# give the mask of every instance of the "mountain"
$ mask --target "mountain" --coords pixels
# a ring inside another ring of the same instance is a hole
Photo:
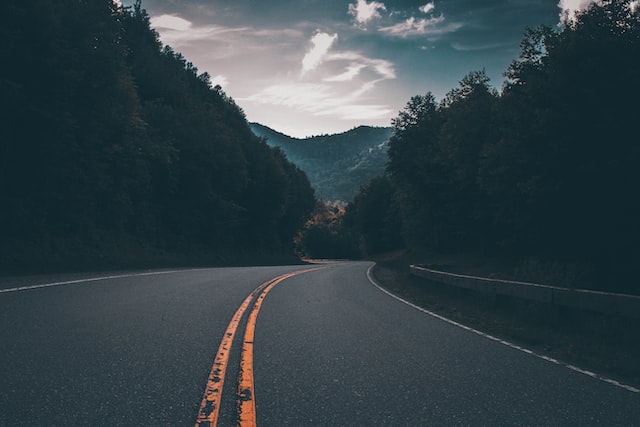
[[[306,173],[319,198],[329,201],[351,201],[361,186],[365,184],[373,177],[383,172],[388,159],[387,153],[388,141],[394,131],[392,127],[377,127],[361,126],[340,134],[316,136],[303,139],[290,137],[258,123],[250,123],[251,130],[258,136],[265,138],[268,145],[281,148],[289,160],[295,164]]]

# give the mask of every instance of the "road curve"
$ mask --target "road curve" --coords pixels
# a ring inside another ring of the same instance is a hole
[[[398,301],[374,287],[365,274],[372,264],[365,262],[330,263],[326,268],[285,277],[264,294],[254,320],[251,346],[255,418],[259,426],[576,425],[640,425],[640,395],[540,359],[439,320]],[[0,299],[0,426],[77,425],[149,425],[194,426],[218,349],[237,308],[259,286],[288,273],[309,269],[309,265],[274,267],[232,268],[113,274],[103,280],[84,281],[97,275],[0,280]],[[243,316],[230,355],[218,426],[234,425],[237,419],[239,365],[251,307]]]
[[[267,297],[256,328],[255,363],[257,421],[260,426],[290,425],[303,426],[406,426],[439,425],[535,426],[640,425],[640,395],[545,361],[437,319],[395,300],[372,285],[365,275],[370,263],[349,263],[294,277],[275,288]]]

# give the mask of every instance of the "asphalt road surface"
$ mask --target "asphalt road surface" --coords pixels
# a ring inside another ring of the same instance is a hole
[[[591,426],[640,426],[640,394],[528,354],[431,316],[385,294],[367,278],[368,262],[345,262],[322,265],[184,270],[0,279],[0,426],[180,426],[207,425],[215,412],[218,426],[236,425],[283,426]],[[231,329],[235,334],[228,348],[226,365],[219,364],[221,344]],[[224,387],[211,397],[220,380],[221,365],[224,369]]]

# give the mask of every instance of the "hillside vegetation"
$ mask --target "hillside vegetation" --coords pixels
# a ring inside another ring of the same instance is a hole
[[[504,74],[507,78],[501,93],[492,88],[484,71],[471,72],[439,103],[431,93],[414,96],[394,121],[394,133],[389,143],[389,161],[385,173],[363,188],[348,207],[341,221],[333,221],[329,231],[358,242],[362,251],[369,254],[404,248],[418,258],[428,259],[430,254],[480,254],[511,262],[515,278],[562,285],[639,293],[637,267],[640,263],[640,199],[638,195],[640,148],[637,129],[640,65],[640,9],[627,1],[604,1],[591,7],[559,28],[542,27],[528,30],[521,44],[521,53]]]
[[[277,147],[283,150],[289,160],[295,164],[306,173],[319,198],[330,202],[341,201],[346,202],[351,201],[362,185],[366,184],[370,179],[383,172],[388,159],[387,152],[389,139],[393,132],[393,127],[375,127],[361,126],[340,134],[317,136],[302,139],[298,139],[287,136],[258,123],[252,123],[251,128],[256,135],[263,137],[270,146]]]
[[[5,44],[4,57],[11,60],[0,68],[0,96],[4,116],[0,144],[0,272],[99,268],[156,264],[226,263],[248,261],[256,263],[293,254],[292,239],[315,205],[315,198],[305,174],[287,160],[281,150],[271,148],[252,133],[241,109],[218,87],[211,87],[208,73],[201,73],[180,54],[161,44],[139,2],[131,9],[124,9],[114,1],[38,0],[24,1],[10,0],[3,3],[3,19],[0,32]]]

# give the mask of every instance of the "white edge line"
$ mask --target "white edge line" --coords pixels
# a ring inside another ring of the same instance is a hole
[[[634,393],[640,393],[640,389],[621,383],[617,381],[597,374],[551,357],[539,354],[531,350],[512,343],[467,326],[418,306],[398,296],[383,288],[375,279],[372,275],[372,271],[375,265],[371,265],[367,271],[367,277],[372,284],[381,291],[393,298],[417,310],[450,324],[519,351],[533,356],[540,359],[566,368],[579,373]]]
[[[81,283],[115,279],[133,277],[169,274],[188,271],[199,271],[205,269],[183,269],[179,270],[160,271],[141,273],[135,273],[118,275],[104,276],[89,278],[66,281],[47,283],[35,285],[22,286],[18,287],[4,289],[0,289],[0,294],[21,291],[44,288],[75,284]]]

